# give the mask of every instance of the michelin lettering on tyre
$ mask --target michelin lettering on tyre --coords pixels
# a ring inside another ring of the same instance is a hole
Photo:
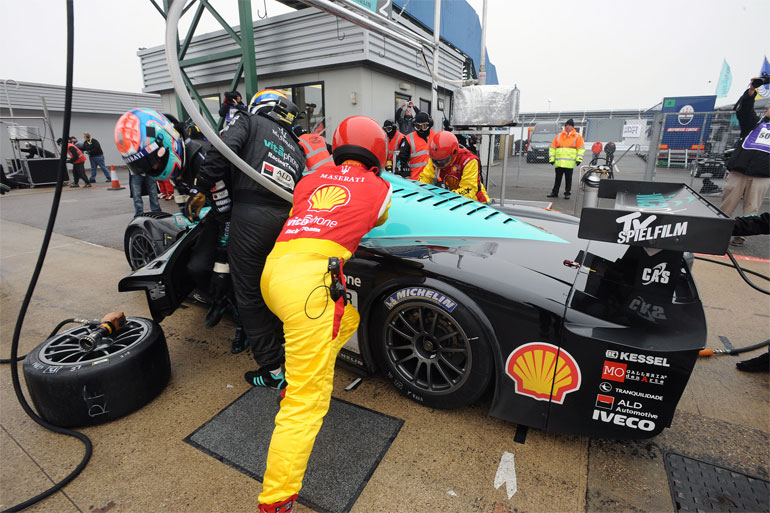
[[[579,389],[581,384],[581,373],[576,361],[568,352],[554,345],[542,342],[535,342],[522,345],[510,354],[506,362],[505,373],[515,382],[515,393],[541,401],[550,401],[562,405],[566,395]]]
[[[457,305],[457,302],[442,293],[435,290],[423,287],[409,287],[398,290],[384,299],[385,306],[390,310],[403,301],[411,299],[422,299],[431,301],[441,307],[448,312],[453,312]]]

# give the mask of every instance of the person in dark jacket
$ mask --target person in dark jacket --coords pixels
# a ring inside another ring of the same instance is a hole
[[[770,125],[770,107],[766,110],[762,119],[754,112],[756,89],[761,83],[761,79],[752,79],[751,83],[734,107],[740,128],[740,141],[727,162],[728,174],[726,180],[720,209],[728,215],[732,216],[742,197],[743,199],[743,215],[757,214],[762,201],[770,186]],[[745,240],[745,236],[734,236],[730,245],[742,246]]]
[[[267,256],[272,249],[284,223],[288,218],[292,205],[233,167],[230,193],[233,203],[228,244],[228,256],[238,312],[255,359],[260,367],[259,371],[245,373],[245,379],[252,385],[283,389],[286,383],[281,367],[284,361],[282,324],[266,306],[260,290],[260,280]],[[305,167],[305,156],[291,128],[299,110],[282,92],[267,89],[259,92],[251,100],[248,113],[238,109],[231,122],[225,125],[221,137],[224,143],[260,174],[288,192],[292,192]],[[215,148],[211,148],[195,180],[195,188],[190,190],[186,215],[191,219],[196,219],[212,188],[231,171],[231,163]]]
[[[242,100],[241,94],[237,91],[227,91],[224,95],[225,98],[219,110],[219,116],[228,122],[231,121],[236,111],[246,111],[246,107]]]
[[[405,100],[395,113],[395,119],[399,129],[402,134],[407,135],[415,130],[414,123],[414,119],[420,112],[419,108],[416,107],[411,100],[407,103]]]
[[[111,180],[111,176],[105,164],[104,153],[98,140],[92,138],[90,132],[83,132],[84,140],[81,149],[88,154],[91,168],[90,183],[94,183],[97,170],[101,169],[105,177],[105,181],[110,184]]]

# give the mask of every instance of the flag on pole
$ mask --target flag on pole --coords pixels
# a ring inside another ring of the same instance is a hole
[[[732,83],[732,78],[731,69],[725,59],[724,59],[718,82],[716,89],[716,93],[717,98],[727,97]]]
[[[770,97],[770,85],[764,85],[757,88],[758,95],[765,98]],[[764,74],[770,74],[770,64],[768,61],[767,56],[765,56],[760,72],[759,76],[762,76]]]

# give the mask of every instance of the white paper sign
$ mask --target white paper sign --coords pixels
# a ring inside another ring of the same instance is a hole
[[[626,124],[623,128],[623,138],[638,138],[642,136],[642,125],[638,124]]]

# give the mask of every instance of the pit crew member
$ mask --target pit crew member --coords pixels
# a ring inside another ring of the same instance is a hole
[[[286,387],[281,365],[283,361],[283,332],[279,321],[264,303],[259,284],[266,258],[289,215],[291,205],[237,169],[233,167],[231,196],[233,201],[228,249],[228,256],[237,308],[255,359],[264,375],[258,372],[248,372],[245,377],[253,386]],[[236,111],[231,121],[225,124],[221,136],[224,143],[259,173],[286,191],[292,192],[305,166],[305,157],[291,128],[299,109],[281,91],[266,89],[255,94],[250,103],[248,112]],[[214,187],[230,172],[231,164],[215,147],[207,154],[187,203],[188,216],[195,220]]]
[[[460,195],[483,203],[489,203],[489,198],[481,179],[479,158],[470,150],[460,147],[457,138],[452,132],[443,131],[434,135],[429,145],[429,153],[430,159],[419,176],[420,183],[439,184]]]
[[[336,166],[329,166],[305,176],[295,189],[292,215],[285,224],[266,263],[261,283],[265,301],[284,323],[285,345],[285,376],[288,383],[275,423],[268,453],[259,508],[261,513],[292,512],[314,442],[330,403],[336,354],[358,327],[359,314],[346,300],[343,264],[352,256],[364,235],[374,227],[386,222],[392,187],[379,176],[386,159],[387,141],[380,126],[372,119],[362,116],[353,116],[341,122],[333,137],[333,155]]]

